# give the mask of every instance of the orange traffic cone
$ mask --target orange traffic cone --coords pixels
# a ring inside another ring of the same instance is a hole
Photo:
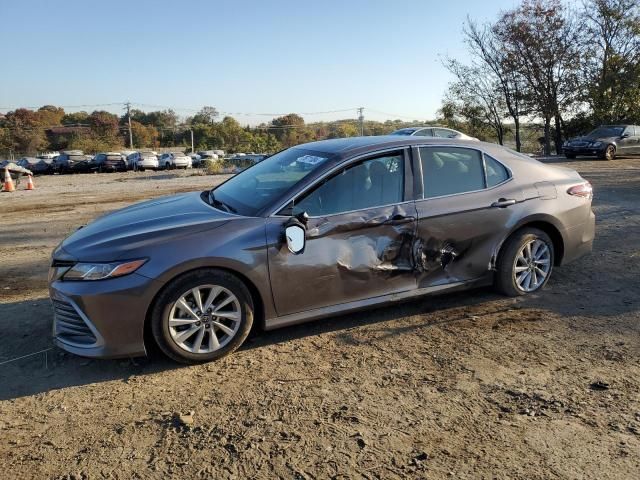
[[[33,180],[32,175],[28,175],[27,183],[26,186],[26,190],[35,190],[35,186]]]
[[[11,192],[15,191],[15,187],[12,179],[7,168],[5,168],[4,179],[4,189],[3,191],[7,192]]]

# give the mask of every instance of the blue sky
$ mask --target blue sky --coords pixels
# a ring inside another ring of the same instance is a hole
[[[347,112],[305,116],[307,121],[354,117],[356,107],[364,106],[366,118],[380,120],[391,117],[373,110],[420,119],[434,118],[450,77],[441,64],[442,56],[467,57],[460,30],[467,15],[479,21],[493,20],[500,10],[515,7],[517,0],[403,1],[348,0],[296,1],[196,1],[134,0],[88,1],[0,0],[2,73],[0,77],[0,111],[19,106],[105,104],[129,100],[139,104],[169,106],[185,117],[204,104],[214,106],[224,113],[254,113],[314,112],[353,109]],[[233,115],[244,124],[271,120],[260,115]],[[120,106],[100,107],[117,112]]]

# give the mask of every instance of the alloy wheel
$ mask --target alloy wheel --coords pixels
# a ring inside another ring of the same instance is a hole
[[[196,354],[207,354],[219,350],[229,343],[236,334],[241,324],[242,314],[239,300],[230,290],[218,285],[202,285],[184,292],[173,304],[169,313],[168,326],[171,338],[177,346],[186,351]]]
[[[611,145],[610,145],[606,148],[605,155],[606,159],[609,160],[613,160],[615,156],[615,147]]]
[[[542,286],[548,276],[551,269],[551,250],[547,244],[540,239],[533,239],[524,244],[515,259],[513,267],[513,273],[516,285],[521,290],[528,293],[536,290]]]

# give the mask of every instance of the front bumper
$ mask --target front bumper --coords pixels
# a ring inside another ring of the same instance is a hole
[[[144,325],[148,307],[158,289],[155,281],[141,275],[134,273],[118,278],[96,281],[64,281],[56,280],[50,283],[49,288],[50,297],[54,306],[54,321],[53,325],[54,343],[62,349],[81,356],[97,358],[112,358],[141,356],[146,354],[144,342]]]
[[[562,148],[565,155],[567,154],[579,156],[598,156],[604,154],[605,150],[605,147],[594,148],[588,147],[579,147],[567,146]]]

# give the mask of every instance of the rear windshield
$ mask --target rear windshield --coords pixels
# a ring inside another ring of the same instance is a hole
[[[122,159],[121,155],[107,155],[106,158],[110,160],[120,160]]]

